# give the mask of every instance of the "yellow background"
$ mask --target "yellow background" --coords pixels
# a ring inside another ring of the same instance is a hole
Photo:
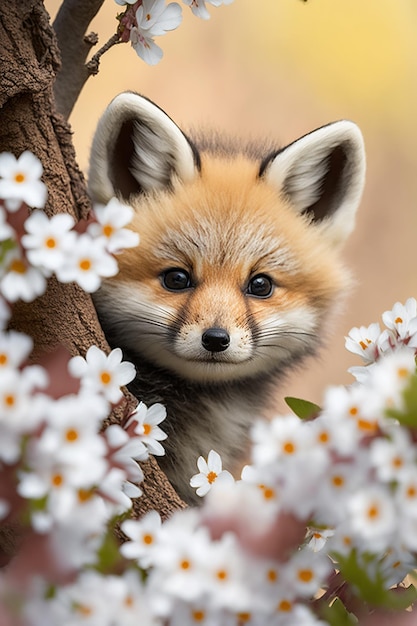
[[[112,97],[123,90],[135,90],[154,100],[184,129],[191,126],[212,126],[243,135],[274,135],[278,147],[319,126],[341,118],[353,119],[362,129],[367,147],[368,169],[366,190],[358,218],[357,228],[346,249],[345,258],[353,270],[357,283],[336,323],[323,328],[324,346],[320,359],[311,361],[284,384],[281,395],[297,395],[320,403],[326,384],[350,383],[353,378],[345,371],[350,365],[359,364],[359,360],[345,351],[343,337],[352,326],[379,321],[382,312],[410,296],[417,296],[415,267],[417,222],[417,0],[236,0],[231,5],[218,8],[209,7],[212,18],[207,22],[197,18],[183,5],[184,20],[179,29],[156,40],[165,52],[162,62],[154,67],[145,66],[128,44],[115,46],[103,58],[99,75],[89,80],[70,119],[80,164],[86,170],[91,139],[98,116]],[[101,45],[114,33],[116,25],[115,15],[121,9],[111,0],[106,0],[92,27],[99,33]],[[61,2],[48,0],[46,6],[53,16]],[[278,399],[277,410],[282,410],[284,404]]]

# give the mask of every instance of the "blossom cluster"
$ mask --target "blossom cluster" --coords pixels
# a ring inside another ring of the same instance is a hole
[[[0,155],[0,277],[0,523],[3,528],[18,525],[22,547],[0,575],[0,622],[32,626],[68,624],[87,616],[89,603],[98,610],[100,594],[105,590],[115,615],[127,615],[122,624],[134,623],[141,600],[140,575],[132,569],[119,578],[83,570],[101,567],[109,530],[114,528],[114,520],[131,509],[133,497],[140,497],[143,474],[138,462],[148,460],[149,454],[164,455],[163,440],[167,437],[159,425],[165,418],[165,408],[157,404],[148,408],[142,403],[133,411],[128,412],[122,425],[113,424],[102,433],[102,425],[113,407],[123,401],[122,387],[135,377],[134,365],[124,361],[119,348],[107,354],[92,345],[84,356],[71,357],[61,349],[34,365],[27,364],[34,344],[29,336],[7,328],[13,303],[19,299],[30,301],[44,291],[46,279],[54,272],[60,281],[75,280],[89,292],[98,285],[102,276],[118,270],[113,255],[123,247],[137,245],[137,235],[124,227],[131,219],[131,210],[114,200],[106,206],[95,206],[95,219],[90,220],[83,235],[74,230],[74,220],[68,215],[58,214],[49,219],[43,211],[47,196],[40,161],[27,151],[17,159],[7,152]],[[73,269],[89,261],[98,263],[97,269],[83,267],[86,276],[81,279]],[[98,581],[97,594],[92,596],[93,587]],[[140,615],[146,615],[146,609],[141,606]],[[28,206],[37,209],[29,215]]]
[[[119,580],[83,570],[89,567],[100,567],[100,552],[105,544],[109,526],[115,518],[130,510],[133,498],[142,495],[139,486],[144,477],[138,462],[146,460],[150,454],[165,454],[161,442],[166,436],[159,426],[165,415],[165,408],[157,404],[147,408],[143,403],[125,419],[124,427],[114,424],[101,433],[103,420],[108,416],[112,406],[121,400],[120,386],[132,381],[135,374],[133,364],[122,361],[121,351],[117,349],[107,355],[95,347],[90,348],[85,358],[50,357],[44,365],[24,365],[33,345],[30,338],[17,332],[2,330],[0,334],[0,469],[2,477],[0,491],[0,519],[2,524],[20,522],[24,539],[24,547],[0,577],[0,606],[8,607],[8,598],[15,598],[7,616],[28,625],[54,624],[68,624],[87,611],[87,605],[99,606],[99,595],[106,589],[114,611],[119,601],[118,613],[127,612],[128,598],[132,598],[129,615],[137,615],[137,602],[141,603],[141,584],[137,572],[127,572]],[[91,595],[92,581],[101,580],[95,596]],[[53,602],[47,602],[52,586],[55,590]],[[63,383],[69,387],[56,393],[57,383],[62,388]],[[133,623],[132,618],[117,622],[123,624]]]
[[[87,292],[94,292],[100,287],[102,277],[114,276],[119,271],[115,255],[123,248],[138,246],[138,235],[125,227],[132,219],[134,211],[114,198],[105,206],[96,204],[94,214],[85,226],[85,232],[75,231],[75,219],[68,214],[57,214],[49,218],[43,210],[47,199],[46,185],[41,181],[43,170],[40,162],[32,153],[25,151],[17,159],[10,153],[1,153],[0,158],[0,200],[4,204],[0,208],[0,295],[10,303],[20,299],[29,302],[45,292],[48,278],[53,274],[63,283],[76,282]],[[28,206],[34,209],[28,217]]]
[[[124,42],[130,41],[138,56],[150,65],[155,65],[162,59],[163,51],[154,41],[154,37],[162,35],[169,31],[176,29],[182,21],[182,8],[176,1],[165,5],[165,0],[115,0],[118,5],[127,5],[125,12],[118,16],[120,40]],[[234,0],[183,0],[184,3],[190,7],[193,14],[205,20],[209,19],[210,15],[206,7],[206,3],[217,6],[230,4]]]
[[[323,624],[302,600],[312,598],[331,570],[331,563],[324,552],[314,553],[308,546],[301,549],[285,564],[271,557],[261,558],[253,555],[243,547],[236,532],[224,532],[218,539],[213,539],[209,526],[204,523],[205,508],[201,514],[195,508],[176,514],[162,525],[157,512],[150,512],[140,520],[126,520],[121,527],[129,540],[120,547],[124,557],[134,559],[142,568],[150,568],[147,583],[147,591],[151,609],[155,615],[172,625],[192,626],[199,623],[226,626],[239,626],[244,624],[277,625],[300,623],[304,625]],[[226,491],[216,489],[211,493],[225,500],[231,496],[235,505],[241,497],[252,499],[250,504],[263,507],[262,501],[253,493],[230,493],[238,488],[229,486]],[[240,516],[248,513],[248,509],[240,511]],[[215,505],[210,498],[208,508]]]
[[[200,496],[208,493],[201,517],[224,518],[234,534],[225,533],[215,544],[197,527],[194,531],[196,542],[206,544],[194,552],[194,542],[184,553],[179,549],[169,567],[160,563],[161,555],[169,551],[165,544],[168,525],[145,546],[141,528],[146,530],[147,520],[125,523],[130,541],[121,550],[143,564],[153,563],[155,570],[154,578],[170,600],[169,608],[188,601],[190,610],[219,610],[228,613],[228,619],[216,623],[233,623],[230,612],[252,616],[244,623],[267,624],[319,623],[309,609],[318,590],[328,590],[327,600],[332,593],[330,582],[338,570],[348,578],[360,574],[375,591],[380,600],[390,602],[388,592],[417,567],[417,444],[415,430],[417,423],[417,303],[412,297],[404,304],[399,303],[383,314],[384,330],[378,324],[352,329],[346,339],[346,347],[363,358],[366,365],[352,370],[357,379],[352,385],[329,387],[325,393],[323,405],[311,419],[303,420],[293,414],[257,422],[252,429],[252,463],[244,467],[240,480],[235,481],[223,470],[219,455],[211,450],[206,462],[201,456],[198,462],[199,473],[189,481]],[[310,525],[304,540],[284,562],[251,557],[250,563],[240,544],[253,544],[252,535],[265,534],[284,514]],[[221,595],[212,583],[217,551],[224,542],[222,553],[230,552],[220,566],[225,573]],[[192,564],[192,581],[187,582],[181,567],[182,559]],[[272,572],[273,586],[266,572]]]
[[[370,371],[370,367],[384,355],[392,352],[402,347],[417,351],[417,307],[415,298],[409,298],[404,305],[398,301],[391,310],[383,313],[382,318],[385,328],[381,329],[379,322],[367,326],[353,327],[346,338],[345,346],[347,350],[360,356],[365,366],[354,367],[349,370],[358,380],[364,380]]]

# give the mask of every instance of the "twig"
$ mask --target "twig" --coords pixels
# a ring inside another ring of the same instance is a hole
[[[121,42],[119,33],[115,33],[94,55],[91,59],[86,65],[86,68],[89,74],[90,75],[94,75],[98,73],[101,56],[106,52],[112,47],[117,44]]]

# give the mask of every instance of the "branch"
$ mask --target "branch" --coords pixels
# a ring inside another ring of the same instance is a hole
[[[85,83],[91,74],[97,73],[98,60],[94,69],[85,63],[91,48],[98,43],[98,36],[93,33],[86,35],[87,30],[91,22],[103,4],[104,0],[64,0],[60,8],[53,24],[61,54],[62,64],[54,85],[55,104],[58,110],[67,120]]]
[[[115,45],[122,42],[119,33],[115,33],[97,52],[86,65],[86,68],[88,72],[88,75],[94,75],[98,73],[100,60],[102,55]]]

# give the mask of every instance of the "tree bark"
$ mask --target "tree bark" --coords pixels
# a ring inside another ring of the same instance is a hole
[[[63,211],[79,219],[88,216],[90,204],[83,175],[77,164],[69,125],[61,114],[57,112],[54,99],[54,81],[61,64],[57,40],[41,0],[19,0],[19,2],[0,2],[0,61],[2,77],[0,84],[0,151],[7,151],[19,156],[23,150],[30,150],[40,159],[44,168],[43,179],[48,188],[48,200],[45,210],[49,216]],[[105,351],[109,349],[95,312],[90,296],[75,284],[64,285],[51,278],[46,294],[30,304],[18,303],[13,307],[11,326],[30,335],[35,341],[34,360],[58,346],[65,346],[71,354],[85,354],[89,346],[94,344]],[[139,516],[148,510],[157,509],[165,518],[174,510],[184,506],[155,461],[151,460],[144,468],[145,484],[140,486],[145,494],[134,503],[134,515]],[[111,414],[108,423],[119,423],[124,413],[123,406]],[[127,405],[134,407],[138,402],[126,390],[125,395]]]

